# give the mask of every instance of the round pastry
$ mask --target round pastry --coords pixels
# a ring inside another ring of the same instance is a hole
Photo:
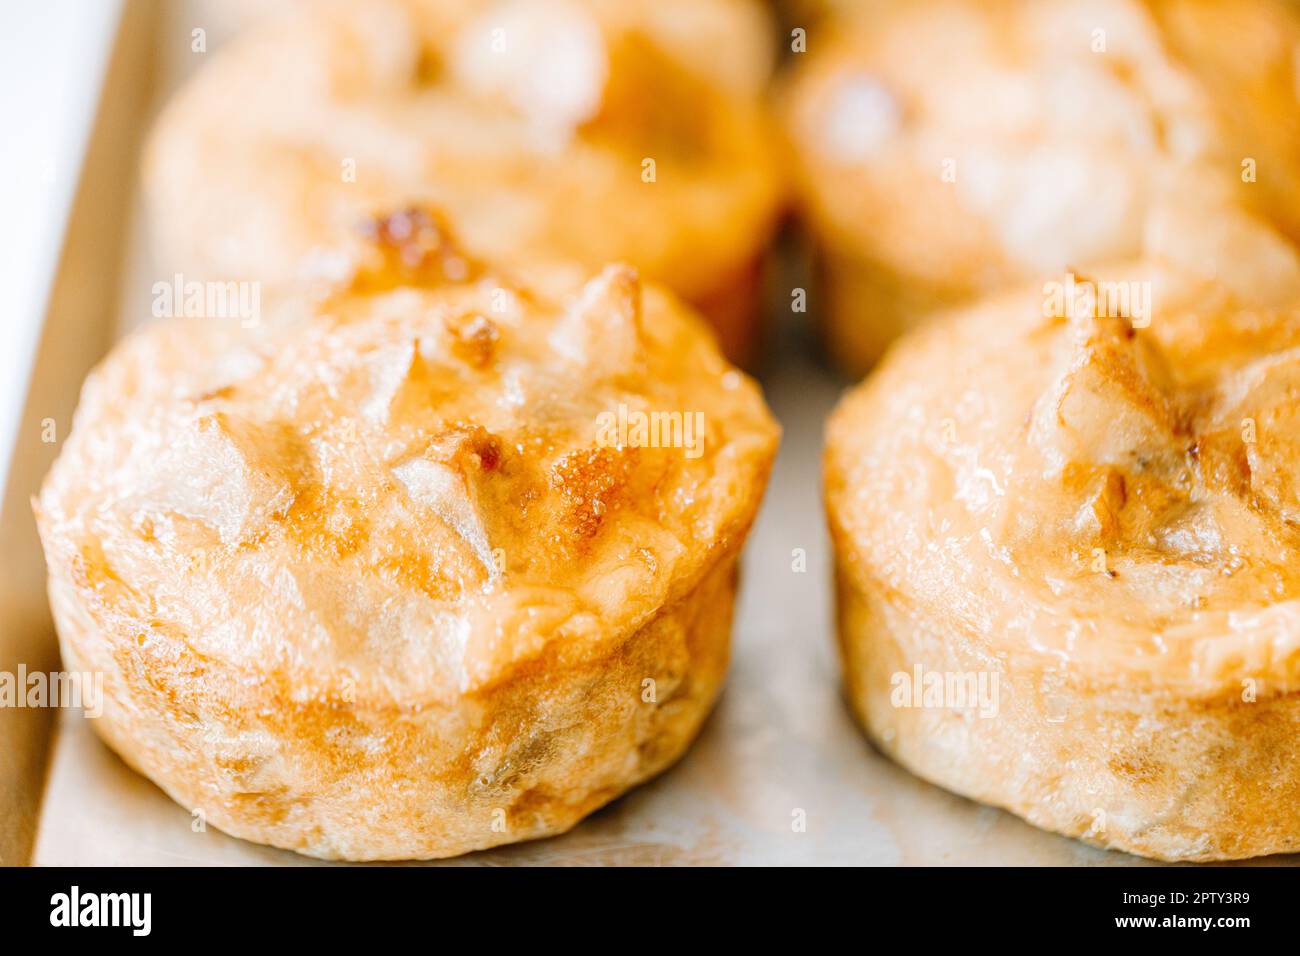
[[[1069,275],[988,301],[920,328],[900,341],[870,378],[846,397],[828,425],[824,490],[837,560],[838,630],[848,695],[856,715],[877,747],[927,780],[1091,843],[1167,860],[1227,859],[1300,850],[1300,457],[1300,283],[1295,272],[1272,277],[1281,302],[1261,306],[1226,287],[1151,262],[1092,276]]]
[[[523,286],[485,270],[451,248],[432,218],[405,212],[376,225],[371,257],[350,284],[324,300],[286,299],[251,329],[239,321],[171,319],[130,336],[88,380],[72,432],[35,505],[49,568],[49,590],[66,667],[105,674],[100,734],[128,762],[210,823],[233,835],[319,857],[355,860],[441,857],[559,832],[680,757],[711,707],[726,668],[738,555],[762,494],[779,435],[756,386],[719,356],[704,325],[664,290],[641,283],[629,266],[610,266],[586,283],[553,272],[544,284]]]
[[[772,65],[768,19],[754,0],[521,0],[367,0],[363,3],[317,4],[300,15],[254,26],[220,52],[166,108],[147,153],[145,179],[162,254],[168,266],[206,278],[256,279],[271,284],[324,273],[334,280],[350,261],[338,246],[365,217],[410,204],[440,206],[470,252],[511,268],[536,260],[571,260],[594,272],[611,260],[629,261],[648,278],[667,284],[711,319],[729,355],[749,359],[754,337],[761,260],[780,202],[772,133],[758,97]]]
[[[1279,0],[923,0],[872,6],[870,16],[817,26],[785,100],[786,127],[793,148],[801,206],[820,246],[825,304],[820,313],[832,358],[853,374],[866,369],[898,333],[924,315],[1048,273],[1141,256],[1147,213],[1157,204],[1190,203],[1195,192],[1228,193],[1248,211],[1268,216],[1291,239],[1300,239],[1300,106],[1297,79],[1300,32],[1295,7]]]

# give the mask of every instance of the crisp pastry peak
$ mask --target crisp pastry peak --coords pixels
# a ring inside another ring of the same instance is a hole
[[[427,508],[456,533],[464,544],[469,547],[490,581],[500,580],[502,568],[494,555],[480,508],[480,489],[484,481],[501,466],[503,451],[501,440],[478,425],[471,428],[453,426],[433,438],[422,453],[393,466],[392,470],[412,500],[422,507]]]
[[[1256,506],[1273,510],[1284,520],[1300,528],[1300,480],[1296,473],[1296,464],[1300,459],[1300,348],[1295,348],[1262,357],[1224,375],[1217,383],[1198,431],[1196,449],[1202,476],[1208,488],[1230,491]]]
[[[1033,438],[1057,471],[1070,462],[1084,461],[1100,465],[1146,469],[1157,461],[1167,465],[1181,458],[1179,415],[1161,353],[1122,315],[1107,315],[1098,304],[1070,316],[1066,365],[1039,400],[1034,413]]]
[[[1285,316],[1273,310],[1241,314],[1217,340],[1224,353],[1215,360],[1210,342],[1201,343],[1197,375],[1180,377],[1175,328],[1195,324],[1187,318],[1161,316],[1164,337],[1122,314],[1110,315],[1095,301],[1086,309],[1061,317],[1069,326],[1055,374],[1035,405],[1030,432],[1031,443],[1045,456],[1048,477],[1068,484],[1082,474],[1103,476],[1083,486],[1089,514],[1103,499],[1113,511],[1136,483],[1158,483],[1166,490],[1159,498],[1165,507],[1184,508],[1223,494],[1234,495],[1250,508],[1270,510],[1287,523],[1297,523],[1300,482],[1293,478],[1293,464],[1300,449],[1295,426],[1300,420],[1300,347],[1262,354],[1253,351],[1251,339],[1261,325],[1286,324]],[[1144,501],[1150,506],[1158,498],[1148,493]]]
[[[550,337],[550,342],[558,353],[567,359],[603,375],[639,368],[642,343],[642,288],[635,269],[626,265],[612,265],[586,284],[576,302],[570,306]]]

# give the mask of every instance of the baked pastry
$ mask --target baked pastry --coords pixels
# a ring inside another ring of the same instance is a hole
[[[509,267],[540,260],[571,260],[594,272],[610,261],[629,261],[648,278],[667,284],[711,319],[729,355],[747,360],[753,347],[761,260],[781,201],[771,127],[758,96],[772,67],[768,18],[755,0],[369,0],[314,4],[299,15],[255,25],[221,51],[166,108],[147,152],[145,179],[161,255],[169,268],[203,277],[258,280],[270,285],[324,273],[331,281],[350,267],[339,247],[360,220],[409,204],[438,206],[471,252]]]
[[[917,774],[956,792],[1010,810],[1039,826],[1104,846],[1166,860],[1219,860],[1300,850],[1300,572],[1300,275],[1291,263],[1264,277],[1238,235],[1214,251],[1230,284],[1192,277],[1161,260],[1088,275],[1069,275],[993,298],[915,330],[899,342],[872,376],[845,398],[828,425],[824,489],[837,562],[838,631],[849,701],[875,745]],[[1252,275],[1273,291],[1269,303],[1249,298]],[[1184,232],[1185,253],[1210,241]]]
[[[433,218],[409,211],[377,223],[367,264],[328,299],[288,298],[252,329],[237,321],[173,319],[144,328],[123,342],[88,380],[72,432],[35,505],[49,568],[49,591],[66,666],[104,673],[103,715],[95,728],[125,760],[224,832],[318,857],[354,860],[440,857],[557,833],[680,757],[710,709],[726,667],[738,554],[762,494],[779,433],[754,384],[720,357],[704,325],[667,292],[614,265],[584,283],[565,273],[526,287],[475,264],[451,246]]]
[[[1147,215],[1155,205],[1192,204],[1198,191],[1229,195],[1251,213],[1268,217],[1292,240],[1300,239],[1300,105],[1295,77],[1300,35],[1295,5],[1279,0],[924,0],[872,5],[869,15],[815,26],[783,105],[801,205],[819,246],[825,301],[819,310],[831,356],[849,372],[861,373],[896,335],[922,317],[1048,273],[1141,257]]]

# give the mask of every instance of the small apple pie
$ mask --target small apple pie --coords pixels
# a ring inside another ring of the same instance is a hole
[[[94,728],[130,764],[219,829],[243,838],[333,860],[430,859],[560,832],[681,756],[711,708],[726,669],[738,556],[763,492],[779,436],[756,385],[721,358],[705,325],[671,295],[616,264],[585,280],[555,272],[545,284],[523,285],[460,254],[430,216],[411,210],[380,221],[352,279],[324,298],[282,298],[258,323],[216,318],[156,322],[126,339],[88,380],[72,431],[35,505],[49,568],[49,591],[66,667],[104,674],[103,713]]]
[[[901,340],[877,371],[845,398],[828,426],[824,489],[837,559],[839,641],[851,707],[877,746],[916,774],[959,793],[1007,809],[1040,826],[1102,846],[1167,860],[1220,860],[1300,850],[1300,286],[1295,275],[1272,277],[1280,299],[1264,305],[1213,280],[1191,278],[1161,263],[1146,262],[1093,274],[1063,275],[926,324]]]

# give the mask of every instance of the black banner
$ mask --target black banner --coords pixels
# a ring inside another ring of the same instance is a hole
[[[597,939],[652,945],[699,922],[732,940],[784,931],[853,932],[881,941],[903,935],[925,943],[970,942],[1050,933],[1053,939],[1095,938],[1180,939],[1196,936],[1230,944],[1280,932],[1294,921],[1293,875],[1272,867],[1156,867],[1069,869],[903,869],[882,871],[729,869],[567,869],[544,872],[525,869],[364,866],[296,869],[13,869],[0,871],[5,927],[27,934],[108,938],[129,944],[151,940],[245,940],[327,944],[395,939],[393,932],[428,934],[431,947],[469,935],[490,945],[526,934],[560,946],[567,932],[575,943]]]

